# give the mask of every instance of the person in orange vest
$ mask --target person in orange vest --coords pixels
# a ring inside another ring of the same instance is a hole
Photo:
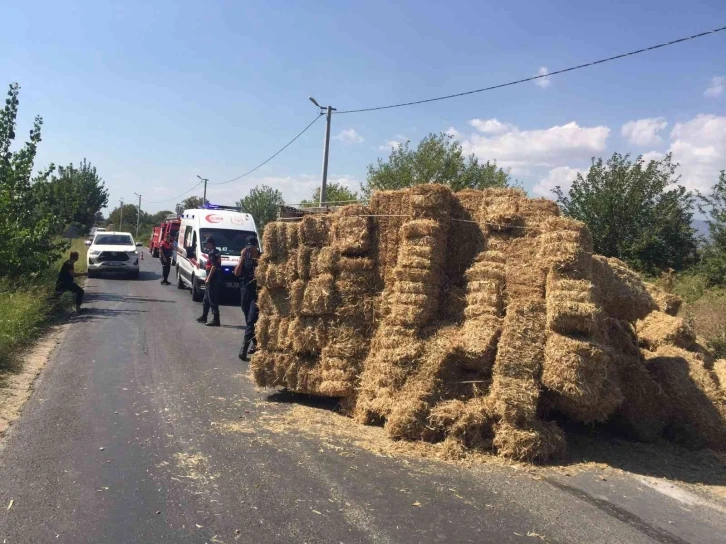
[[[219,307],[218,303],[219,293],[221,286],[221,252],[216,247],[214,238],[210,236],[204,242],[207,256],[206,269],[207,273],[205,282],[206,286],[203,303],[203,314],[197,320],[197,322],[204,323],[208,326],[220,327],[220,322]],[[207,323],[208,315],[211,308],[213,320]]]

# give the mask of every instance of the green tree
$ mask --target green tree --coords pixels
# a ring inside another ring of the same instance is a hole
[[[108,203],[108,192],[103,181],[98,175],[96,169],[85,158],[77,168],[71,163],[68,167],[60,166],[49,181],[36,184],[35,189],[42,208],[46,211],[54,214],[64,226],[73,225],[85,233],[93,226],[96,216]]]
[[[654,273],[668,269],[682,270],[695,262],[697,246],[695,231],[691,225],[694,196],[678,183],[680,177],[675,175],[678,164],[673,164],[669,153],[663,160],[645,163],[640,155],[632,162],[629,155],[614,154],[606,163],[600,158],[594,159],[586,176],[578,175],[567,195],[558,187],[553,191],[564,214],[584,222],[592,233],[595,252],[610,257],[616,257],[645,272]]]
[[[378,159],[377,164],[369,164],[367,178],[361,189],[367,198],[376,190],[399,189],[426,183],[437,183],[448,185],[454,192],[466,189],[481,189],[489,187],[507,187],[511,181],[508,171],[498,167],[495,161],[488,161],[482,164],[474,155],[464,156],[461,144],[448,134],[441,133],[427,135],[419,144],[416,150],[412,150],[407,142],[392,150],[387,160]]]
[[[711,194],[706,196],[699,194],[699,210],[706,215],[709,232],[709,237],[704,245],[701,264],[701,270],[709,285],[726,285],[726,171],[721,171],[718,182],[712,187]]]
[[[1,275],[12,278],[27,277],[47,270],[59,257],[64,244],[56,235],[62,227],[56,217],[39,207],[33,184],[46,182],[53,166],[32,179],[32,173],[38,145],[41,140],[42,117],[36,116],[27,142],[17,151],[10,150],[14,141],[19,102],[19,84],[13,83],[9,87],[4,107],[0,111],[0,240],[0,251]]]
[[[174,212],[167,210],[163,210],[150,215],[148,219],[150,225],[157,225],[164,221],[169,215],[175,215]]]
[[[237,202],[237,206],[243,211],[250,214],[254,219],[260,234],[262,234],[267,223],[273,221],[277,218],[279,209],[284,203],[281,192],[263,184],[252,189],[248,195]]]
[[[359,199],[358,193],[349,189],[340,183],[334,182],[329,182],[326,187],[326,202],[332,205],[339,203],[342,205],[353,203]],[[302,206],[318,206],[320,201],[320,196],[321,190],[319,186],[314,192],[310,200],[304,200],[299,204]]]
[[[202,197],[196,196],[190,196],[182,201],[181,203],[177,203],[175,207],[176,214],[181,214],[186,209],[192,209],[201,208],[204,202]],[[207,199],[207,203],[209,202]]]
[[[119,231],[135,233],[137,224],[138,208],[135,204],[123,204],[123,215],[121,206],[115,208],[111,211],[107,220],[107,228],[112,227],[114,230]],[[141,210],[140,219],[140,235],[151,223],[151,216],[147,213]]]

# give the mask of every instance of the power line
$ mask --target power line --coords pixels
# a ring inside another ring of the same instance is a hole
[[[284,146],[271,156],[254,168],[236,177],[226,181],[222,182],[214,183],[210,183],[210,185],[220,185],[227,184],[240,179],[254,172],[269,162],[273,159],[293,143],[313,125],[323,114],[319,113],[317,117],[311,122],[300,132],[291,140]]]
[[[650,51],[703,37],[726,30],[726,26],[696,34],[625,53],[563,69],[506,83],[454,94],[438,97],[390,105],[384,106],[338,111],[336,115],[365,112],[390,109],[450,99],[483,92],[502,88],[536,80],[600,64]]]
[[[168,202],[180,198],[180,197],[185,195],[190,192],[203,183],[204,182],[197,182],[196,184],[189,189],[176,196],[164,200],[156,201],[148,201],[146,202],[156,204]]]

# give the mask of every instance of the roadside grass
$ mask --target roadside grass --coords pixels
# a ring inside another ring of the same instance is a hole
[[[687,273],[675,277],[665,287],[671,292],[679,296],[685,301],[679,314],[693,324],[697,335],[705,339],[709,347],[714,353],[717,358],[726,358],[726,288],[709,288],[703,278],[697,274]]]
[[[67,312],[72,306],[72,301],[68,293],[57,299],[53,298],[56,278],[61,262],[67,259],[71,251],[79,251],[79,259],[75,267],[77,272],[86,272],[86,248],[83,239],[74,239],[65,255],[52,270],[33,280],[17,283],[11,283],[7,281],[0,281],[0,388],[2,384],[2,373],[20,371],[20,357],[34,340],[38,338],[55,318]]]

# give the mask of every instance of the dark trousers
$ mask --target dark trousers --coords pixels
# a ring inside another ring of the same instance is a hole
[[[211,309],[213,315],[218,316],[219,312],[218,299],[219,299],[220,283],[217,281],[211,281],[207,285],[203,301],[203,315],[206,317]]]
[[[243,286],[241,289],[241,307],[243,314],[245,318],[245,323],[249,322],[249,316],[250,310],[252,303],[257,300],[257,290],[253,287]]]
[[[56,289],[56,293],[59,295],[66,291],[76,294],[75,299],[76,306],[80,306],[82,303],[84,295],[84,289],[75,283],[69,283],[71,284],[59,285]]]
[[[258,319],[258,310],[257,301],[253,300],[249,306],[248,315],[246,318],[246,326],[244,338],[244,345],[249,346],[251,342],[255,340],[255,325]]]
[[[166,261],[162,261],[162,278],[164,282],[167,282],[170,271],[171,265],[171,261],[172,260],[168,259]]]

